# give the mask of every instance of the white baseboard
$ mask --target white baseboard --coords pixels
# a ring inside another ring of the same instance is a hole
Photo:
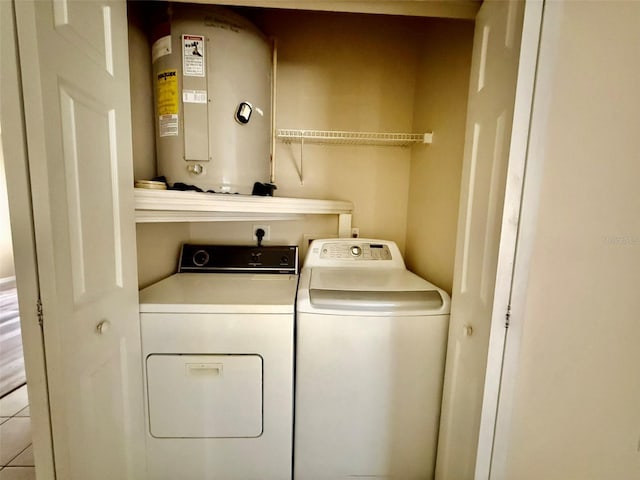
[[[16,286],[16,278],[17,277],[13,276],[12,277],[8,277],[0,278],[0,288],[4,289],[15,288]]]

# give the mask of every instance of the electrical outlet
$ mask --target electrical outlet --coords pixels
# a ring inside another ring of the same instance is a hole
[[[252,226],[252,239],[257,242],[258,240],[256,233],[257,230],[260,229],[264,230],[265,234],[262,240],[266,241],[270,240],[270,225],[260,224],[255,224],[253,225]]]
[[[353,238],[357,238],[360,236],[359,229],[360,228],[354,227],[351,230],[351,237]]]

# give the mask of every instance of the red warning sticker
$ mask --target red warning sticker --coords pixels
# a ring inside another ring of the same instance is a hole
[[[182,35],[183,55],[183,75],[186,76],[205,77],[205,40],[204,36],[194,35]]]

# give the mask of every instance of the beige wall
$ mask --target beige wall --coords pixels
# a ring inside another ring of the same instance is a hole
[[[15,270],[13,256],[13,249],[11,235],[11,226],[10,222],[5,169],[3,151],[0,147],[0,279],[15,276]]]
[[[266,13],[261,23],[264,30],[278,38],[277,128],[295,128],[329,130],[412,132],[416,69],[420,45],[413,27],[419,23],[409,19],[362,15],[292,12]],[[300,146],[278,144],[276,154],[276,180],[279,196],[342,199],[354,202],[353,225],[360,228],[360,236],[387,238],[395,241],[404,249],[411,149],[386,147],[305,146],[303,154],[304,186],[299,183]]]
[[[418,65],[413,126],[415,131],[434,129],[434,143],[427,147],[413,147],[411,160],[406,243],[406,263],[410,269],[450,292],[452,288],[461,173],[463,156],[468,87],[474,26],[473,22],[442,21],[426,31],[423,40],[423,51]]]
[[[333,215],[310,215],[297,220],[285,221],[218,222],[164,223],[137,224],[138,269],[139,287],[143,288],[176,272],[181,243],[241,244],[248,245],[254,244],[253,233],[255,225],[269,225],[270,239],[262,241],[264,245],[300,245],[301,260],[305,254],[308,241],[314,238],[335,237],[337,230],[337,217]]]
[[[189,225],[185,223],[151,223],[147,224],[138,224],[136,232],[139,288],[143,288],[164,278],[176,272],[178,258],[181,244],[189,240]]]
[[[266,34],[276,37],[278,44],[277,128],[403,132],[436,130],[437,145],[407,148],[393,147],[306,145],[303,154],[303,183],[300,179],[300,146],[277,143],[275,181],[278,186],[276,196],[349,200],[354,203],[353,226],[360,228],[360,236],[395,240],[404,252],[409,213],[418,226],[412,228],[410,237],[413,247],[407,251],[413,268],[450,288],[453,261],[460,167],[464,134],[457,124],[461,116],[464,129],[469,55],[471,47],[472,22],[464,21],[317,12],[263,10],[251,12],[253,19]],[[142,20],[148,14],[137,12],[130,5],[131,76],[135,173],[137,179],[155,175],[153,144],[153,113],[149,102],[151,98],[149,49]],[[144,253],[146,239],[162,234],[162,226],[140,227],[139,252],[143,259],[139,267],[141,284],[165,274],[166,269],[155,271],[153,257],[163,254],[156,248]],[[287,238],[301,240],[305,234],[332,233],[308,219],[293,229],[286,227]],[[439,257],[432,265],[423,254],[421,239],[422,232],[443,221],[444,227],[429,238],[429,252]],[[201,241],[219,238],[220,226],[197,227]],[[430,202],[437,204],[439,214],[422,217],[420,213],[431,207]],[[167,235],[179,243],[175,228],[168,226]],[[433,89],[441,89],[444,100]],[[240,229],[250,231],[250,225]]]
[[[532,252],[522,318],[512,317],[514,322],[523,322],[516,382],[504,478],[521,480],[628,479],[640,477],[640,455],[638,451],[640,432],[640,318],[640,230],[639,211],[640,148],[637,140],[640,121],[640,56],[640,2],[550,2],[545,8],[540,69],[532,128],[532,162],[543,162],[537,220],[522,233]],[[540,108],[548,108],[548,115],[539,115]]]
[[[136,180],[150,179],[156,176],[155,132],[151,54],[151,47],[147,38],[148,9],[150,4],[143,2],[127,2],[128,25],[130,76],[132,123],[132,150],[134,162],[134,176]]]

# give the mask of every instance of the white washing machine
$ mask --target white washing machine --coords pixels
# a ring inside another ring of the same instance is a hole
[[[407,270],[396,244],[389,241],[362,239],[329,239],[313,241],[301,272],[297,301],[295,422],[294,443],[294,478],[298,480],[316,480],[357,478],[432,479],[434,474],[450,303],[446,292]]]
[[[141,291],[140,300],[146,407],[148,480],[250,480],[291,479],[293,412],[293,346],[295,301],[298,278],[298,247],[255,247],[183,245],[178,273]]]

